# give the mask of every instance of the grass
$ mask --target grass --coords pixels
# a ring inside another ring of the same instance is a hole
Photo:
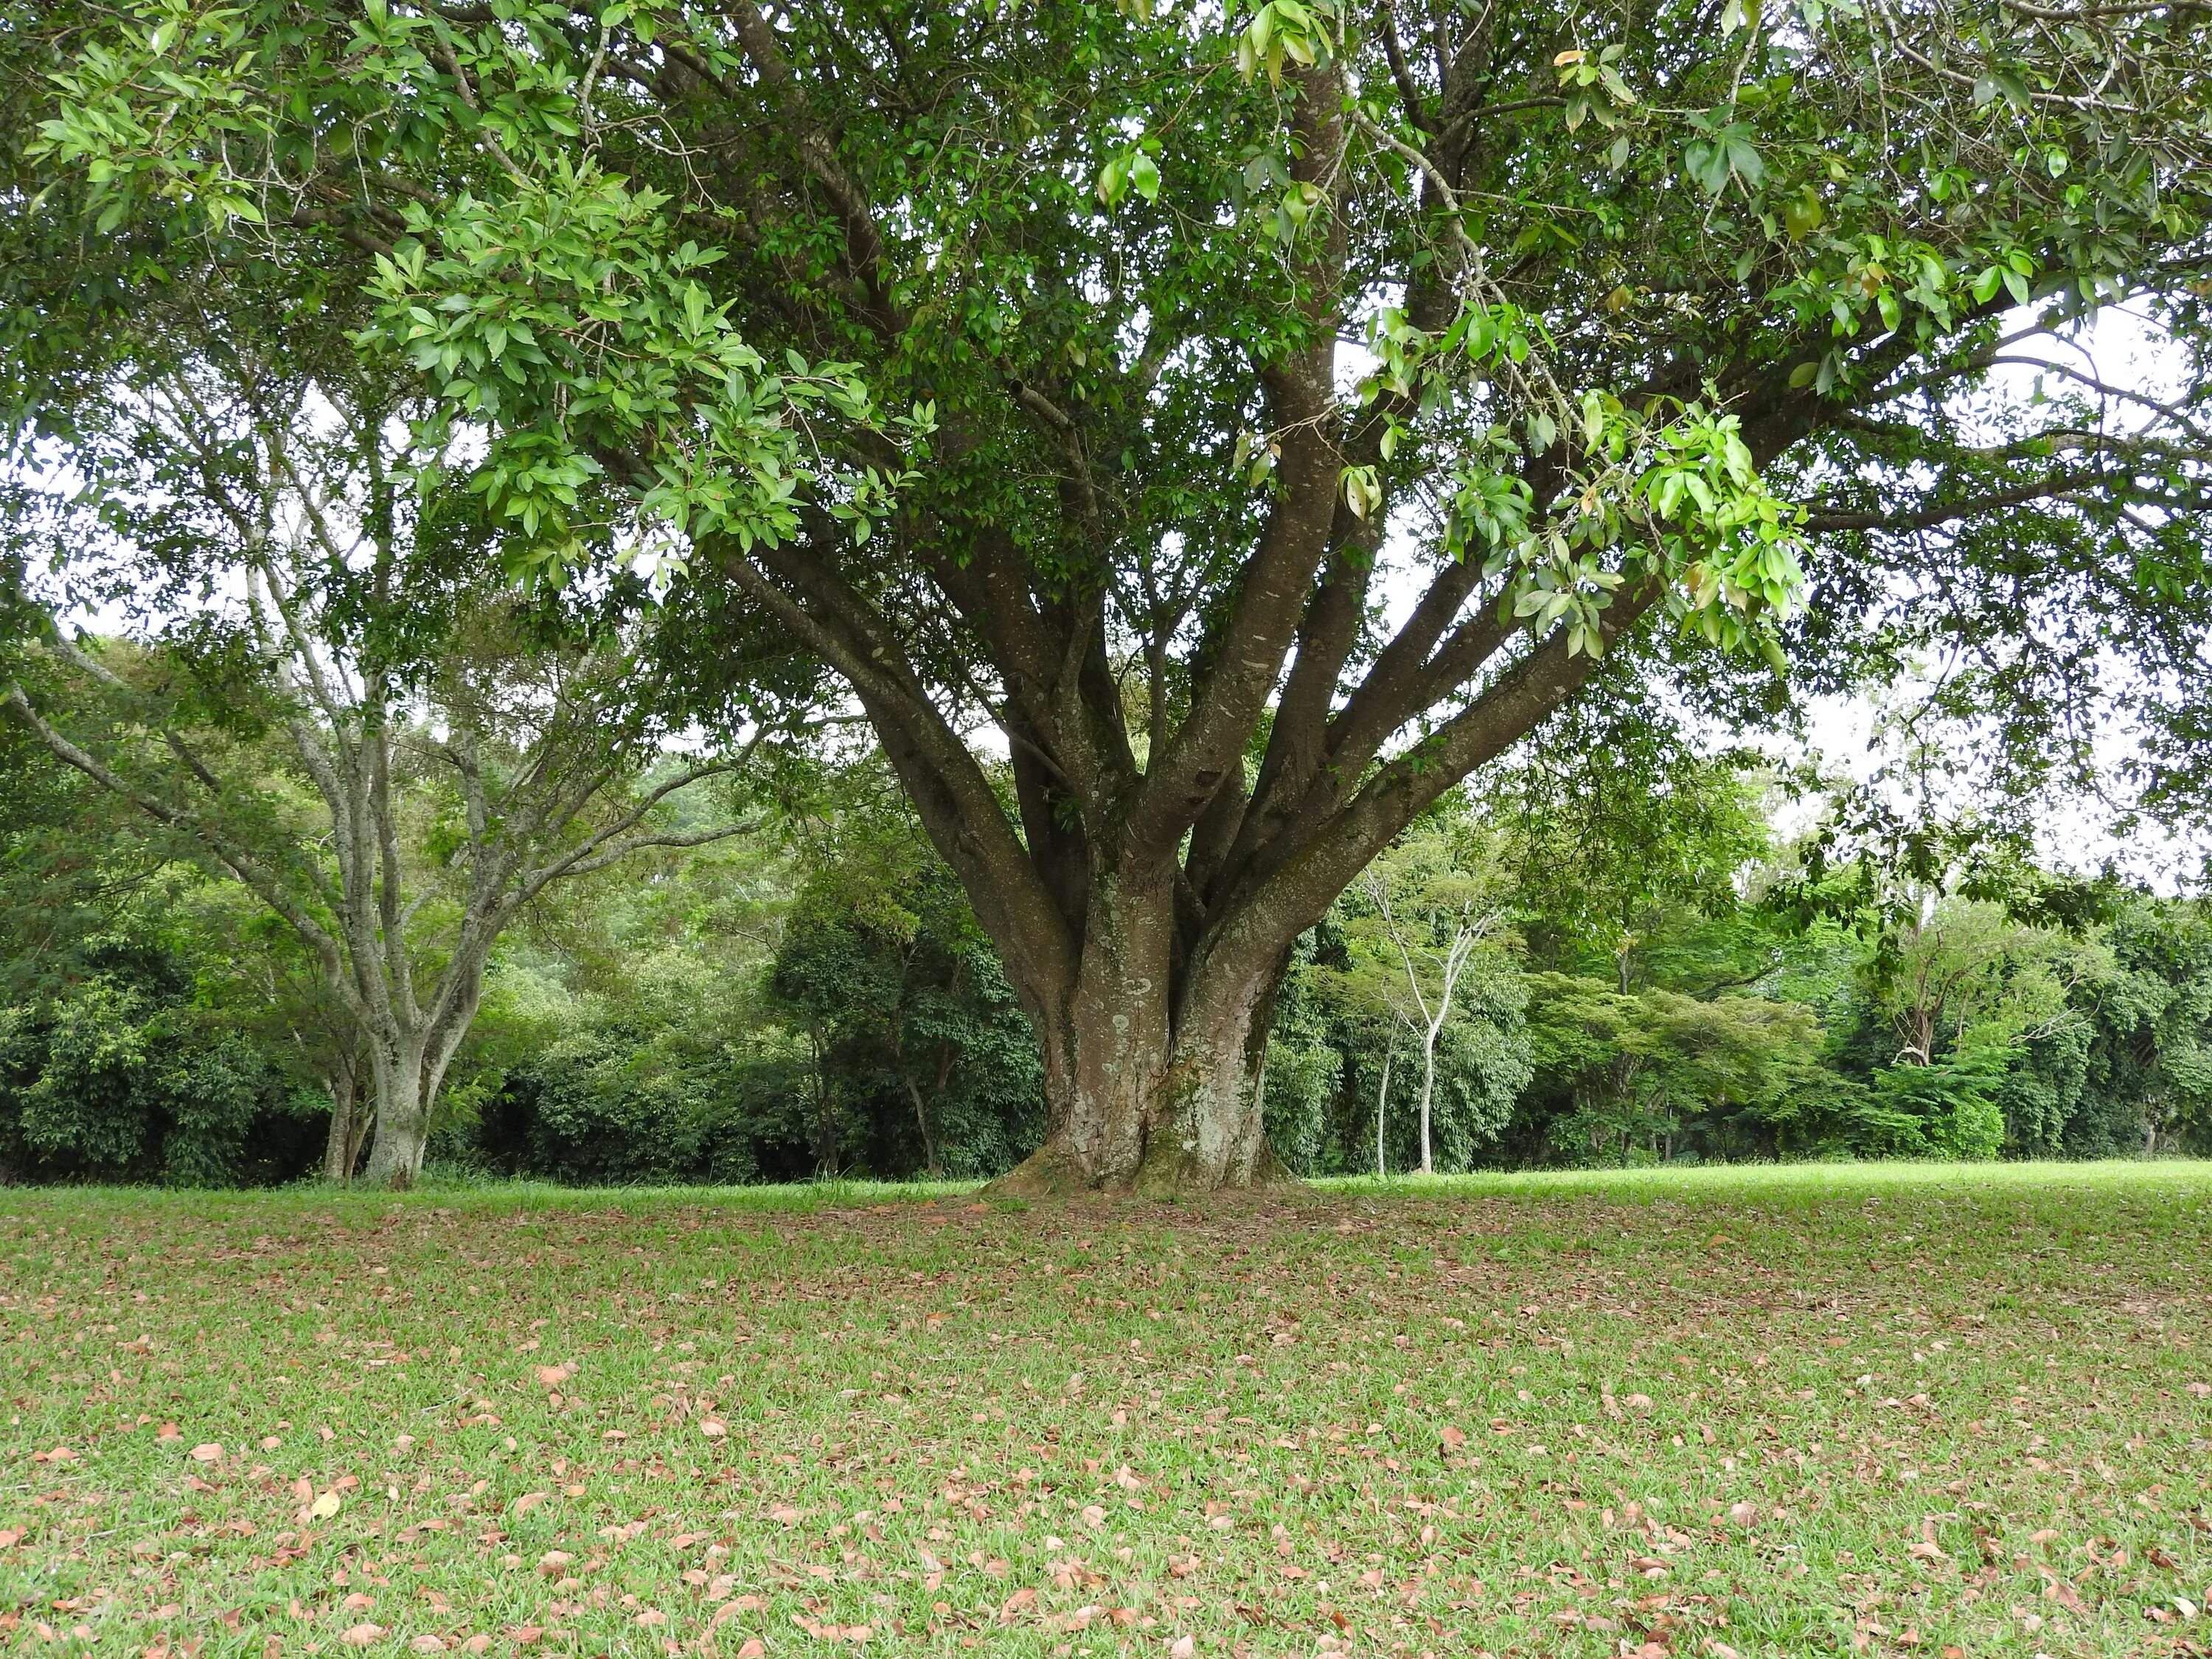
[[[491,1651],[540,1654],[1444,1656],[2201,1655],[2212,1634],[2212,1165],[1857,1167],[1362,1183],[1207,1206],[994,1207],[950,1188],[584,1193],[495,1187],[389,1197],[302,1191],[255,1196],[42,1190],[0,1194],[0,1383],[9,1421],[0,1474],[0,1626],[18,1650],[193,1656]]]

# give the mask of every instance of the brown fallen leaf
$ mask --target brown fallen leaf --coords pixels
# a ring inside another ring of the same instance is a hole
[[[219,1443],[205,1443],[191,1448],[189,1455],[194,1461],[205,1464],[211,1464],[221,1461],[224,1455],[224,1447]]]
[[[379,1641],[386,1633],[385,1627],[371,1623],[362,1623],[349,1627],[342,1632],[339,1639],[346,1645],[356,1647],[367,1647]]]

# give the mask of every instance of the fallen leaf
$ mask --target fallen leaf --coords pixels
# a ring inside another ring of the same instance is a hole
[[[709,1419],[702,1421],[699,1426],[702,1435],[710,1439],[717,1439],[726,1437],[728,1431],[726,1425],[716,1419]]]
[[[1760,1511],[1758,1506],[1751,1502],[1740,1500],[1729,1507],[1728,1515],[1730,1521],[1740,1526],[1750,1526],[1760,1519]]]
[[[1465,1431],[1451,1425],[1444,1425],[1440,1431],[1440,1437],[1443,1449],[1448,1454],[1456,1452],[1464,1448],[1468,1439]]]
[[[762,1659],[765,1652],[764,1644],[759,1638],[748,1638],[737,1651],[735,1659]]]
[[[1170,1659],[1192,1659],[1195,1652],[1195,1643],[1193,1637],[1186,1635],[1175,1639],[1169,1648]]]
[[[316,1498],[309,1507],[310,1518],[319,1520],[331,1518],[339,1513],[343,1501],[336,1491],[328,1491]]]
[[[367,1647],[379,1641],[386,1633],[384,1627],[372,1623],[363,1623],[349,1627],[342,1632],[339,1639],[346,1645],[356,1647]]]
[[[195,1461],[206,1464],[211,1464],[221,1461],[224,1455],[224,1447],[219,1443],[205,1443],[191,1448],[189,1455]]]

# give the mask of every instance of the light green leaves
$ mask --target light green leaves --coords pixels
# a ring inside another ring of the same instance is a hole
[[[1370,518],[1382,501],[1383,494],[1376,467],[1371,465],[1346,466],[1340,472],[1340,487],[1346,505],[1354,515],[1363,520]]]
[[[1616,67],[1626,48],[1619,42],[1607,46],[1594,55],[1583,47],[1559,51],[1552,60],[1565,96],[1565,120],[1570,131],[1579,128],[1583,120],[1594,115],[1602,127],[1613,128],[1620,125],[1610,105],[1625,108],[1638,102],[1635,95]],[[1600,88],[1607,96],[1601,100],[1594,94]],[[1620,161],[1613,164],[1618,172]]]
[[[865,541],[909,474],[895,469],[841,470],[799,438],[799,422],[822,415],[916,444],[927,434],[924,417],[879,418],[866,386],[848,365],[814,363],[788,347],[777,373],[740,336],[701,275],[719,256],[674,239],[660,195],[563,158],[489,198],[465,194],[439,212],[422,204],[410,210],[410,237],[378,263],[371,289],[379,308],[356,343],[407,362],[436,396],[441,422],[481,424],[489,441],[469,484],[515,532],[504,556],[519,580],[554,582],[592,550],[678,547],[707,535],[730,535],[743,547],[778,544],[796,532],[802,501],[812,495]],[[647,459],[645,477],[611,477],[596,457],[611,453]]]
[[[1786,204],[1784,210],[1784,222],[1787,234],[1794,241],[1802,241],[1822,228],[1826,220],[1826,210],[1814,187],[1808,183],[1802,187],[1799,194]]]
[[[2010,249],[2003,259],[1983,269],[1973,279],[1970,289],[1977,303],[1985,304],[1994,298],[2001,285],[2017,305],[2029,304],[2032,292],[2029,280],[2034,273],[2034,260],[2024,249]]]
[[[1310,69],[1329,62],[1335,48],[1328,27],[1335,9],[1324,0],[1308,4],[1297,0],[1266,0],[1238,39],[1236,55],[1239,74],[1248,82],[1263,70],[1273,85],[1279,85],[1285,62]]]
[[[1739,179],[1747,187],[1755,188],[1765,179],[1765,166],[1754,144],[1754,131],[1741,122],[1719,123],[1712,112],[1692,116],[1690,124],[1705,135],[1684,146],[1685,173],[1709,196],[1717,197],[1726,188],[1731,178]]]
[[[1158,139],[1149,137],[1111,156],[1100,172],[1095,190],[1101,202],[1109,209],[1116,205],[1131,188],[1148,203],[1158,202],[1162,179],[1155,157],[1159,147]]]

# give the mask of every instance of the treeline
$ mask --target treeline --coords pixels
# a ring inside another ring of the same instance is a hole
[[[1802,796],[1750,757],[1702,757],[1650,723],[1563,734],[1427,813],[1299,943],[1274,1012],[1265,1074],[1267,1126],[1279,1154],[1301,1174],[1844,1157],[2107,1157],[2212,1148],[2212,927],[2200,904],[2045,872],[1971,827],[1906,824],[1841,793],[1794,838],[1777,835],[1775,809]],[[745,833],[656,851],[548,890],[507,929],[430,1115],[432,1168],[579,1182],[755,1182],[831,1175],[987,1176],[1012,1167],[1047,1132],[1043,1075],[1031,1028],[961,892],[875,757],[816,753],[762,769],[728,802]],[[241,1186],[361,1171],[373,1146],[364,1047],[290,931],[240,886],[146,831],[129,805],[10,735],[0,759],[5,982],[0,1009],[0,1176]],[[464,855],[425,778],[409,857],[428,864]]]

